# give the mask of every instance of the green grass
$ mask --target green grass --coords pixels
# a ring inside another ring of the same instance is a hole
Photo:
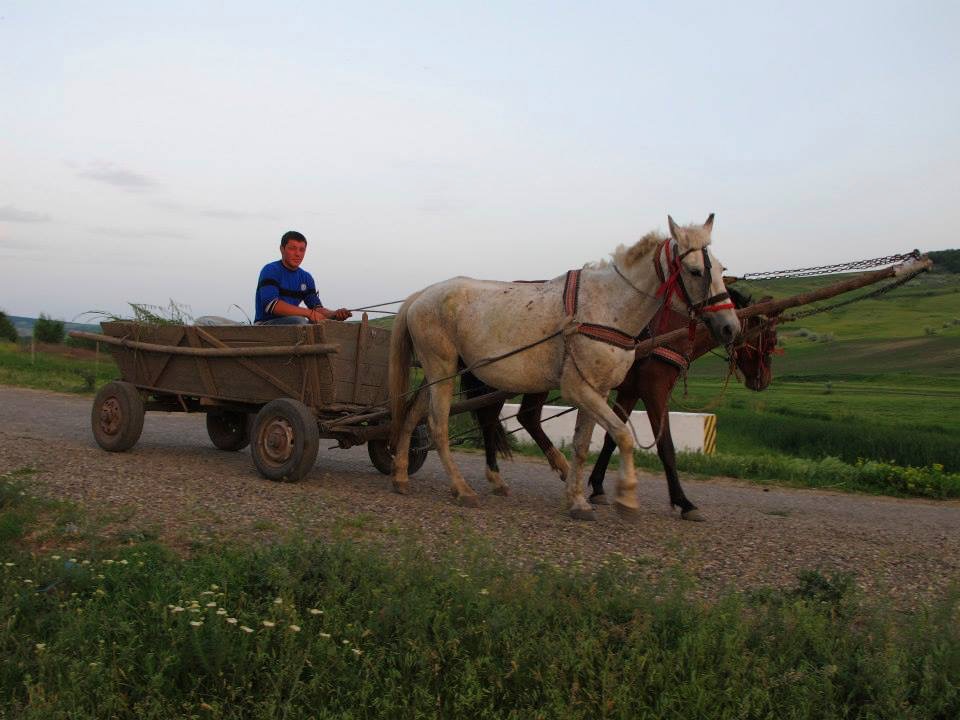
[[[205,546],[185,560],[152,543],[30,546],[24,538],[0,544],[0,716],[23,718],[350,718],[354,717],[535,718],[887,718],[954,718],[960,711],[960,597],[956,593],[906,614],[891,611],[886,602],[859,596],[851,576],[804,572],[791,589],[731,592],[713,602],[693,601],[695,587],[677,571],[655,585],[645,581],[641,566],[617,555],[604,560],[595,571],[563,571],[545,566],[529,572],[503,566],[481,540],[469,538],[473,554],[426,559],[412,539],[399,538],[393,555],[363,544],[292,539],[263,548]],[[28,496],[30,473],[0,477],[1,516],[18,509],[43,514],[45,504]]]
[[[0,342],[0,385],[4,384],[67,393],[91,393],[98,387],[109,381],[117,378],[119,374],[115,364],[107,352],[101,352],[100,361],[82,360],[38,351],[33,358],[29,349],[10,343]]]

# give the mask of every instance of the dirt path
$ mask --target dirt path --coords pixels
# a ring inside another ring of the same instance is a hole
[[[34,482],[49,496],[78,501],[98,513],[112,516],[115,532],[143,530],[184,548],[194,541],[225,538],[264,542],[290,526],[325,535],[338,531],[388,542],[397,532],[412,533],[429,546],[442,547],[480,537],[490,539],[499,555],[512,561],[597,564],[616,551],[643,564],[652,576],[679,562],[698,579],[699,592],[710,595],[726,587],[793,584],[797,571],[811,569],[852,571],[865,591],[890,596],[906,606],[918,598],[938,595],[960,579],[960,503],[880,498],[810,490],[770,489],[730,480],[685,481],[686,492],[710,519],[705,523],[684,523],[669,507],[663,477],[640,473],[641,512],[635,522],[622,521],[610,507],[599,507],[597,523],[573,522],[562,511],[562,485],[544,462],[524,458],[500,463],[503,475],[514,491],[509,499],[488,494],[481,455],[457,453],[464,475],[484,497],[480,509],[462,509],[451,502],[443,472],[434,453],[411,482],[413,494],[401,497],[389,491],[389,480],[372,467],[363,448],[328,450],[324,440],[314,472],[298,484],[270,483],[256,475],[248,451],[227,454],[214,449],[207,438],[203,416],[148,413],[141,442],[129,453],[109,454],[96,447],[89,428],[90,399],[0,386],[0,473],[30,464],[38,469]]]

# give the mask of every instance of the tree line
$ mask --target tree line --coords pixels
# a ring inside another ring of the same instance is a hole
[[[65,326],[64,321],[53,319],[42,313],[33,326],[33,336],[37,342],[56,344],[64,343],[65,338]],[[18,342],[18,332],[6,313],[0,310],[0,340],[12,342]]]

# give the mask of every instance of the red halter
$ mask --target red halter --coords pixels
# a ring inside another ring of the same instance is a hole
[[[683,266],[681,261],[685,255],[695,251],[691,249],[679,256],[671,252],[672,240],[666,239],[655,254],[653,262],[661,284],[655,296],[663,298],[659,321],[658,332],[664,332],[669,322],[667,316],[672,298],[675,296],[686,305],[690,319],[688,326],[688,337],[692,343],[695,335],[697,320],[704,313],[735,309],[735,305],[731,302],[729,293],[722,293],[709,297],[700,303],[693,303],[682,279]],[[702,251],[704,264],[704,284],[709,289],[711,264],[707,250],[703,247]],[[662,251],[669,275],[665,273],[659,260]]]

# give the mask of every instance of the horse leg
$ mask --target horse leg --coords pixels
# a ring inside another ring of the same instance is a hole
[[[480,408],[475,411],[477,421],[480,426],[483,439],[486,462],[485,475],[492,488],[492,493],[496,495],[509,496],[510,488],[501,478],[497,458],[497,453],[499,445],[498,440],[503,431],[499,418],[504,402],[500,402]],[[505,443],[505,436],[501,441]]]
[[[566,479],[569,467],[565,457],[553,444],[542,428],[541,419],[542,409],[549,393],[535,393],[533,394],[525,394],[522,399],[521,407],[518,413],[518,420],[522,426],[534,440],[547,459],[551,467],[559,476],[562,482]]]
[[[583,470],[596,421],[588,411],[582,408],[578,410],[573,439],[573,462],[567,475],[566,498],[570,516],[577,520],[595,520],[593,507],[584,499]]]
[[[393,487],[394,491],[400,494],[408,494],[409,488],[408,466],[409,462],[409,448],[413,431],[423,418],[427,411],[429,399],[432,388],[425,388],[417,393],[405,418],[397,442],[397,446],[393,448],[394,456],[394,463]]]
[[[671,506],[680,508],[682,520],[701,521],[705,520],[696,507],[686,496],[680,483],[677,469],[675,448],[672,438],[670,426],[669,413],[664,413],[664,403],[658,404],[659,398],[653,399],[647,407],[652,429],[655,435],[659,434],[657,445],[658,453],[666,475]],[[662,417],[663,425],[661,430],[659,425]]]
[[[451,480],[451,492],[462,506],[476,507],[479,505],[479,498],[465,481],[454,461],[449,446],[449,414],[454,387],[453,378],[431,386],[429,417],[429,426],[440,459]],[[445,372],[445,368],[436,368],[436,372],[429,372],[426,361],[422,359],[426,377],[442,377],[453,372]]]
[[[603,483],[610,459],[616,444],[611,435],[606,432],[603,447],[591,473],[589,480],[592,489],[590,501],[596,504],[607,504],[608,500],[604,492]],[[637,395],[622,390],[618,392],[616,400],[613,406],[613,410],[620,419],[626,421],[637,404],[638,399]]]
[[[621,456],[620,471],[615,502],[619,512],[633,513],[640,509],[635,487],[637,483],[633,460],[634,443],[628,427],[606,403],[606,398],[583,382],[575,367],[569,366],[564,370],[562,390],[565,396],[580,408],[575,435],[575,444],[581,431],[581,420],[585,411],[593,416],[615,440]],[[582,458],[578,447],[567,483],[567,497],[572,515],[582,508],[582,503],[590,507],[584,496],[583,478],[580,472],[590,438],[588,434],[579,440],[584,443]],[[594,422],[591,417],[590,433]]]

